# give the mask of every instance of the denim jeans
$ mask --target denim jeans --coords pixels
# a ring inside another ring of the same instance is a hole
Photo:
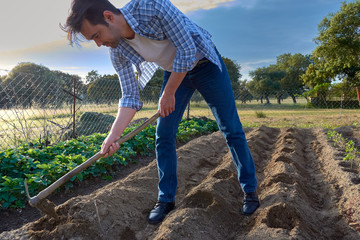
[[[158,187],[159,191],[158,196],[158,200],[166,202],[170,202],[174,201],[177,188],[177,166],[176,143],[176,135],[178,127],[188,103],[196,88],[204,98],[212,112],[217,122],[219,128],[225,138],[233,160],[237,169],[239,181],[244,193],[256,191],[257,185],[254,162],[248,146],[242,126],[237,111],[228,73],[220,55],[218,53],[222,66],[222,72],[216,65],[209,61],[205,63],[199,64],[187,74],[177,90],[175,96],[175,111],[165,118],[158,118],[156,133],[156,152],[159,180]],[[165,86],[171,73],[164,70],[164,79],[161,94]]]

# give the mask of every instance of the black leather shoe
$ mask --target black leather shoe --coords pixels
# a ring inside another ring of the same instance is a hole
[[[148,221],[150,224],[157,224],[163,221],[165,217],[169,212],[175,208],[175,203],[173,202],[164,202],[158,201],[151,211],[150,212],[149,216]]]
[[[244,199],[243,210],[244,211],[242,211],[244,215],[250,215],[255,212],[255,211],[260,205],[260,203],[256,192],[252,192],[250,193],[245,193]]]

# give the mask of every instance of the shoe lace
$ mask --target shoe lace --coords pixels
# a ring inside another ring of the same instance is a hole
[[[247,202],[257,202],[259,201],[257,195],[254,193],[247,193],[246,195],[245,193],[244,201]]]

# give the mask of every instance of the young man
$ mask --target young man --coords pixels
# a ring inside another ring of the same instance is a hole
[[[109,134],[103,143],[101,150],[105,157],[110,156],[118,150],[119,145],[113,142],[119,139],[124,130],[135,114],[142,106],[139,96],[139,85],[141,90],[151,78],[159,65],[164,69],[164,79],[162,87],[158,110],[162,118],[158,118],[156,133],[156,153],[159,177],[158,190],[158,201],[149,214],[149,223],[154,224],[160,223],[174,207],[175,196],[177,185],[176,165],[177,161],[176,152],[176,134],[179,122],[192,95],[196,89],[200,92],[208,104],[226,140],[236,167],[238,171],[239,182],[245,194],[243,209],[243,214],[250,215],[259,207],[259,201],[256,193],[257,183],[254,164],[236,108],[229,77],[225,66],[220,55],[213,44],[209,33],[195,24],[181,12],[168,0],[133,0],[120,10],[116,8],[106,0],[73,0],[70,14],[63,29],[68,32],[68,38],[71,44],[77,41],[77,37],[79,33],[88,40],[93,40],[99,47],[103,45],[109,47],[112,63],[120,79],[122,94],[119,104],[119,111]],[[139,81],[136,80],[133,65],[135,66],[139,75]]]

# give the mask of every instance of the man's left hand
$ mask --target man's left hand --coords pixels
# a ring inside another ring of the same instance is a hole
[[[162,117],[166,117],[172,113],[175,109],[175,95],[173,94],[167,94],[164,92],[161,97],[160,100],[159,112],[161,116]]]

